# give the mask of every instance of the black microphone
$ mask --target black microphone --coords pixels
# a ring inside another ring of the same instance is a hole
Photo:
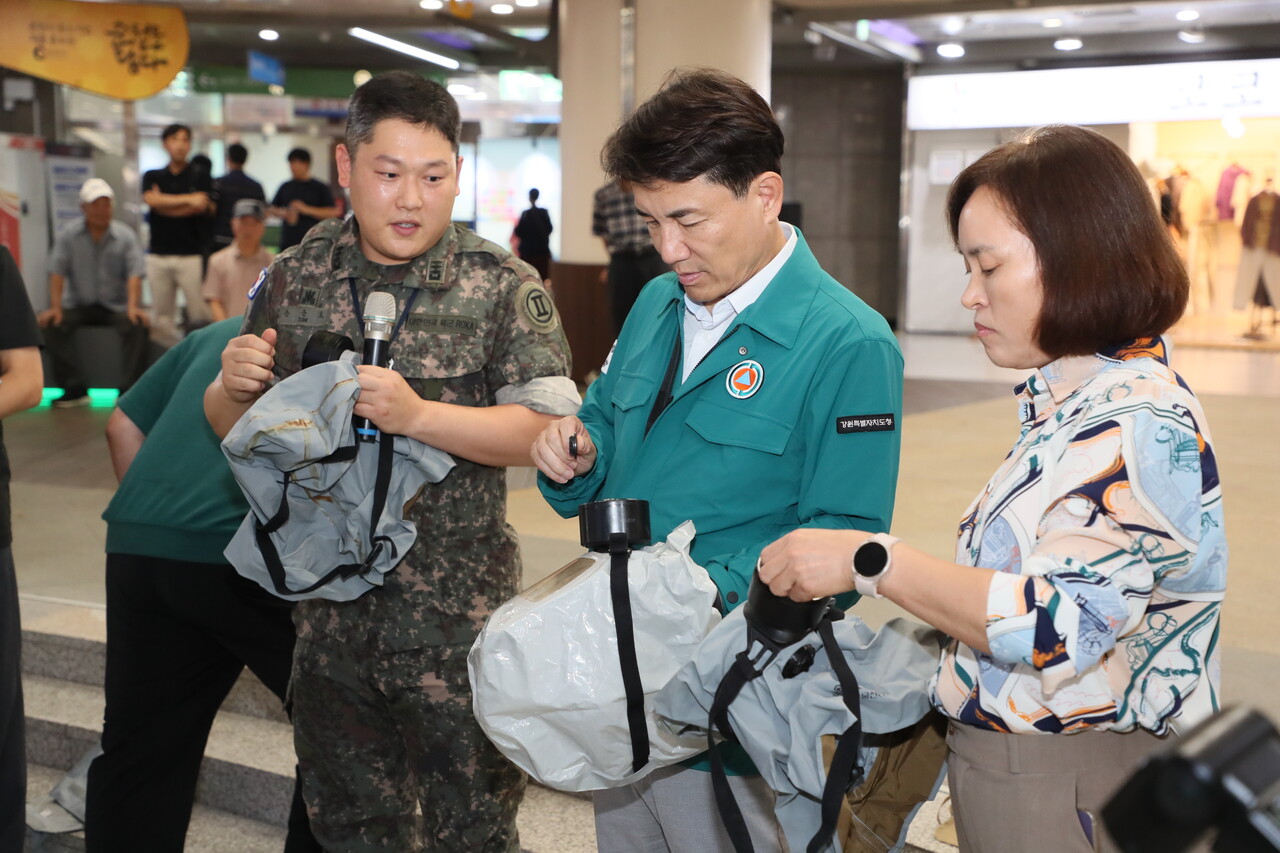
[[[367,300],[363,316],[363,364],[385,367],[389,364],[390,341],[395,322],[397,309],[395,297],[389,293],[379,291],[370,294]],[[352,421],[360,442],[372,442],[377,440],[378,431],[367,418],[356,416]]]

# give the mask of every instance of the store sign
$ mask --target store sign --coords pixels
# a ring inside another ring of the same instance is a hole
[[[291,123],[294,116],[292,98],[285,96],[230,94],[223,98],[224,121],[229,125],[286,125]]]
[[[190,45],[185,16],[178,8],[110,3],[87,3],[70,0],[3,0],[0,4],[0,64],[42,79],[125,100],[146,98],[164,89],[185,65]]]
[[[1089,125],[1280,116],[1280,59],[1270,59],[1014,72],[917,76],[908,81],[907,122],[910,130],[936,130],[970,128],[1026,127],[1054,122]]]

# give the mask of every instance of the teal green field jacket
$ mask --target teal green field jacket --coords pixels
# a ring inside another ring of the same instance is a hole
[[[787,532],[802,527],[888,531],[891,519],[899,464],[903,362],[895,337],[884,319],[822,269],[800,234],[792,255],[756,301],[736,317],[727,333],[682,383],[677,372],[672,400],[646,433],[645,428],[674,349],[682,341],[683,293],[673,272],[648,283],[627,318],[605,371],[589,388],[579,415],[599,454],[592,470],[562,486],[540,475],[538,488],[560,516],[573,517],[582,502],[612,498],[648,500],[653,538],[659,541],[684,520],[692,518],[697,531],[691,554],[717,584],[726,612],[744,602],[759,551]]]

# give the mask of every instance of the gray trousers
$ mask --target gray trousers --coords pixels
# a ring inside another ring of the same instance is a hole
[[[1120,853],[1101,825],[1101,808],[1148,754],[1166,747],[1166,742],[1144,730],[1127,733],[1090,732],[1068,735],[1020,735],[997,733],[951,722],[948,731],[948,778],[961,853],[1022,853],[1039,850],[1061,853],[1091,853],[1094,849],[1086,835],[1085,825],[1091,824],[1103,853]]]
[[[710,772],[676,766],[659,769],[632,785],[595,792],[593,796],[596,824],[597,846],[600,853],[733,853],[734,848],[722,824],[716,807]],[[759,776],[728,776],[757,853],[787,853],[788,847],[774,813],[774,794]]]

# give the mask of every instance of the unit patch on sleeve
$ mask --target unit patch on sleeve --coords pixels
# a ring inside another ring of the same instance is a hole
[[[847,416],[836,417],[836,430],[838,434],[843,434],[859,432],[882,431],[895,431],[895,418],[893,413],[880,414]]]
[[[532,329],[540,333],[548,332],[557,325],[555,309],[550,296],[539,282],[527,281],[517,290],[516,303],[517,312]]]

